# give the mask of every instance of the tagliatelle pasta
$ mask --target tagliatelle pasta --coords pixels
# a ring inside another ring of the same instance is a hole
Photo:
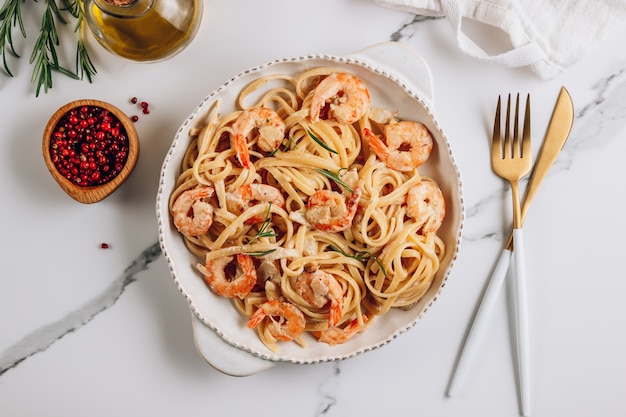
[[[304,71],[296,77],[280,74],[258,78],[239,93],[236,112],[221,114],[221,102],[212,103],[205,126],[194,129],[169,205],[175,223],[190,251],[198,257],[197,271],[213,292],[230,298],[268,348],[277,351],[279,341],[296,341],[305,347],[305,332],[330,345],[342,343],[375,323],[375,318],[394,308],[410,308],[427,292],[446,249],[437,232],[445,213],[445,201],[435,181],[420,175],[419,167],[428,157],[433,142],[429,132],[420,122],[402,121],[390,110],[373,107],[366,84],[354,76],[326,66]]]

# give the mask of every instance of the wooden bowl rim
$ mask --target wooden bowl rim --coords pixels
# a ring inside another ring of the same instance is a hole
[[[138,135],[133,122],[123,111],[114,105],[100,100],[92,99],[79,99],[70,102],[60,107],[50,118],[43,132],[42,151],[44,159],[48,169],[55,180],[68,195],[77,201],[88,204],[97,202],[102,200],[115,191],[128,177],[136,165],[139,153],[139,144]],[[83,106],[90,106],[99,107],[107,110],[115,115],[125,128],[129,144],[129,151],[126,162],[120,173],[107,183],[96,186],[88,186],[82,187],[74,184],[59,173],[51,159],[49,151],[51,135],[58,122],[65,114],[71,110]]]

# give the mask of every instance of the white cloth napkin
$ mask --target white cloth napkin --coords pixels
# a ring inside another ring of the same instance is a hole
[[[485,61],[497,63],[511,67],[529,66],[541,79],[551,79],[578,61],[599,41],[603,38],[616,22],[626,23],[626,0],[375,0],[377,4],[390,8],[407,11],[421,15],[437,17],[446,16],[452,24],[455,31],[458,47],[466,54]],[[462,21],[465,17],[499,28],[508,34],[512,47],[509,51],[495,55],[489,54],[463,32]]]

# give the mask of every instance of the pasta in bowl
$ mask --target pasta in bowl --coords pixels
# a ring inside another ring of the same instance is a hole
[[[380,346],[414,325],[435,298],[446,279],[458,249],[462,215],[459,176],[446,141],[425,101],[402,82],[356,54],[353,58],[325,56],[278,60],[242,73],[206,98],[180,129],[164,163],[157,203],[161,244],[173,276],[196,316],[229,344],[265,359],[305,363],[342,359]]]

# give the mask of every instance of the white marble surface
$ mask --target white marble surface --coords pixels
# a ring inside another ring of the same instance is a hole
[[[488,141],[497,95],[511,92],[531,93],[533,104],[533,134],[537,151],[560,87],[566,86],[574,99],[575,121],[571,137],[534,203],[525,226],[531,338],[532,416],[622,416],[626,414],[626,343],[623,260],[626,195],[621,170],[626,152],[626,49],[622,46],[626,25],[619,26],[585,58],[553,81],[541,81],[527,69],[511,69],[483,63],[462,55],[455,46],[448,22],[381,8],[368,0],[324,0],[308,4],[286,0],[225,2],[206,0],[204,22],[193,44],[180,55],[159,64],[138,64],[120,60],[91,43],[98,73],[93,84],[56,77],[53,90],[35,99],[28,59],[39,19],[28,17],[29,38],[15,40],[23,59],[10,59],[16,78],[0,77],[0,121],[3,150],[0,154],[0,177],[2,248],[0,290],[0,416],[138,416],[203,415],[346,416],[355,415],[516,416],[519,411],[508,286],[498,302],[485,342],[458,397],[444,395],[463,341],[510,221],[508,189],[490,170]],[[446,287],[435,305],[414,328],[385,347],[346,361],[303,366],[284,363],[249,377],[228,377],[205,363],[194,348],[189,309],[173,284],[158,246],[154,204],[161,162],[180,123],[210,91],[241,70],[280,57],[313,53],[345,54],[387,40],[397,40],[422,54],[434,72],[436,113],[449,139],[463,179],[466,218],[461,252]],[[76,98],[95,98],[111,102],[131,114],[136,110],[128,101],[133,95],[150,102],[151,113],[137,122],[142,147],[138,165],[129,180],[110,197],[94,205],[82,205],[66,196],[49,175],[41,157],[41,134],[48,117],[63,104]],[[501,48],[503,44],[488,28],[474,27],[472,32]]]

